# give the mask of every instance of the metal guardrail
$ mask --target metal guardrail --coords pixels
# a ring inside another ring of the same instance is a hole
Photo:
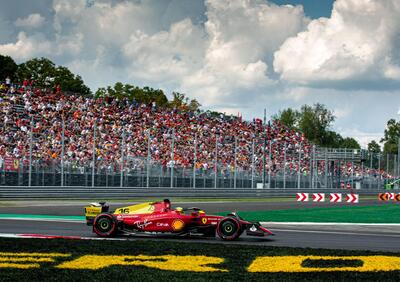
[[[0,199],[84,199],[139,198],[155,197],[159,198],[176,197],[199,198],[257,198],[284,197],[295,196],[297,192],[312,193],[348,193],[348,190],[338,189],[325,189],[321,188],[315,189],[308,188],[304,189],[240,189],[225,189],[227,188],[207,189],[179,188],[134,188],[126,187],[122,188],[118,187],[51,187],[48,186],[44,187],[0,187]],[[355,190],[356,193],[363,195],[376,195],[380,192],[386,190],[374,188],[375,189],[365,189]]]

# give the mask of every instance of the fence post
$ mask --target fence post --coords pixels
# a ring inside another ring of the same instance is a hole
[[[195,134],[194,143],[194,154],[193,171],[193,187],[195,190],[196,186],[196,172],[197,156],[197,133]]]
[[[271,188],[271,175],[272,159],[272,140],[269,140],[269,161],[268,178],[269,188]]]
[[[390,169],[389,162],[389,153],[387,153],[386,156],[386,173],[389,173],[389,167]]]
[[[28,182],[28,186],[31,187],[32,177],[32,156],[33,138],[33,131],[32,133],[33,127],[33,118],[31,117],[30,125],[29,138],[30,141],[29,146],[29,169]]]
[[[287,145],[285,140],[284,145],[284,157],[283,172],[283,189],[286,189],[286,147]]]
[[[324,170],[325,176],[324,175],[325,184],[325,188],[328,188],[328,148],[325,148],[325,160],[324,158],[325,164]]]
[[[216,190],[217,186],[217,178],[218,168],[217,169],[218,162],[218,136],[219,135],[215,134],[216,143],[215,144],[215,156],[214,173],[215,171],[214,180],[214,187]]]
[[[64,116],[62,116],[62,131],[61,140],[62,144],[61,153],[61,186],[64,186],[64,163],[65,145],[65,125]]]
[[[301,187],[301,157],[302,143],[300,143],[299,154],[298,169],[298,183],[297,188],[300,189]]]
[[[263,173],[262,177],[263,189],[265,188],[266,169],[265,164],[266,166],[266,159],[265,161],[266,155],[266,127],[267,129],[266,120],[266,109],[264,109],[264,117],[262,129],[263,131]]]
[[[96,131],[96,120],[94,121],[93,132],[93,140],[92,157],[92,187],[94,187],[95,173],[95,167],[96,149]]]
[[[150,182],[149,184],[150,178],[149,180],[150,175],[150,171],[151,155],[150,147],[151,145],[151,141],[150,128],[147,132],[148,143],[147,150],[147,155],[146,172],[146,187],[149,188],[150,186]]]
[[[314,189],[314,171],[315,155],[315,145],[312,146],[311,163],[310,171],[311,179],[311,188]]]
[[[238,188],[237,187],[237,136],[235,136],[234,139],[234,189]]]
[[[125,131],[123,128],[122,136],[121,153],[121,157],[120,174],[120,187],[123,187],[124,171],[124,162],[125,144]]]
[[[351,169],[351,187],[353,190],[354,186],[354,149],[352,149],[352,154]]]
[[[254,157],[255,141],[253,137],[252,144],[252,157],[251,172],[251,188],[254,188],[254,160],[255,162]]]
[[[398,148],[397,163],[397,170],[396,177],[399,178],[400,176],[400,136],[398,139]]]
[[[175,128],[173,128],[172,131],[172,135],[171,152],[171,178],[170,187],[173,188],[174,182],[174,151],[175,135]]]

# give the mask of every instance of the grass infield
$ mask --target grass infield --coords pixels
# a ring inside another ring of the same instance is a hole
[[[256,258],[262,256],[296,256],[300,255],[329,256],[360,256],[377,255],[400,256],[400,254],[389,253],[380,253],[365,251],[350,251],[275,247],[253,246],[236,244],[232,245],[218,244],[181,242],[153,239],[139,239],[131,241],[94,241],[31,239],[15,239],[1,238],[0,243],[0,253],[10,252],[15,253],[52,253],[71,254],[71,257],[58,257],[54,263],[41,263],[41,268],[29,269],[18,269],[11,267],[0,267],[0,281],[117,281],[252,281],[344,281],[400,281],[400,271],[382,272],[359,272],[341,271],[329,272],[287,273],[283,272],[275,273],[250,273],[246,270]],[[123,255],[132,256],[142,255],[153,256],[167,255],[194,256],[205,255],[203,256],[223,258],[225,260],[217,267],[228,272],[213,272],[167,271],[145,266],[129,265],[111,266],[96,270],[61,269],[55,268],[55,265],[78,258],[85,255],[112,255],[119,256]],[[305,260],[302,266],[315,268],[322,267],[358,267],[363,261],[353,260],[333,260],[329,261]],[[0,260],[4,261],[4,257],[0,256]]]
[[[392,204],[394,205],[357,206],[326,207],[316,208],[303,208],[287,210],[275,210],[265,211],[249,212],[243,211],[238,214],[247,220],[264,222],[268,221],[275,222],[327,222],[350,223],[400,223],[400,206]]]

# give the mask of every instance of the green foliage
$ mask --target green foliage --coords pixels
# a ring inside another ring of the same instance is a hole
[[[174,92],[172,93],[173,97],[172,101],[169,102],[169,106],[172,108],[174,108],[186,110],[195,111],[199,110],[199,109],[201,105],[196,99],[189,100],[189,98],[185,96],[185,94],[177,92]]]
[[[199,102],[195,99],[190,100],[184,94],[177,92],[172,93],[173,97],[172,101],[168,101],[168,99],[164,93],[161,89],[154,89],[146,86],[142,88],[133,85],[117,82],[113,87],[109,86],[106,88],[100,88],[96,91],[95,96],[98,97],[114,97],[120,99],[125,98],[132,101],[134,100],[140,103],[149,104],[155,102],[157,106],[174,108],[182,110],[197,111],[201,106]]]
[[[390,119],[387,123],[387,124],[386,128],[384,132],[384,136],[381,140],[380,142],[384,142],[383,151],[385,153],[393,154],[397,154],[398,146],[398,140],[400,137],[400,122],[396,122],[396,120],[394,119]]]
[[[360,145],[355,139],[350,137],[345,137],[342,142],[340,147],[342,148],[353,149],[361,149]]]
[[[60,84],[62,90],[87,95],[91,93],[90,89],[85,85],[82,79],[79,75],[74,75],[68,68],[61,66],[56,66],[53,62],[46,58],[35,58],[19,65],[16,74],[17,78],[21,83],[24,79],[33,80],[36,86],[46,87],[50,88]]]
[[[18,67],[14,60],[9,56],[6,56],[0,55],[0,81],[6,80],[4,79],[8,77],[9,77],[12,79],[14,79],[15,73],[17,71]]]
[[[326,134],[332,123],[335,119],[334,114],[323,105],[318,103],[313,106],[303,105],[301,109],[298,124],[299,130],[312,142],[318,145],[325,145],[326,141]]]
[[[100,88],[96,91],[95,96],[98,97],[114,97],[120,99],[126,98],[131,101],[135,100],[140,103],[149,104],[155,102],[159,106],[167,106],[168,100],[163,91],[159,89],[155,89],[148,87],[142,88],[128,84],[124,84],[120,82],[116,82],[113,87],[109,86],[106,88]]]
[[[288,108],[278,112],[280,113],[276,114],[278,115],[273,116],[274,121],[275,120],[279,120],[282,124],[291,129],[297,129],[298,124],[299,120],[300,114],[299,112],[291,108]]]
[[[354,138],[343,138],[341,135],[334,131],[330,130],[331,125],[334,121],[335,117],[331,111],[327,109],[325,105],[317,103],[312,106],[307,105],[303,105],[299,111],[289,108],[283,110],[273,117],[273,119],[281,121],[285,126],[291,129],[298,130],[304,134],[307,139],[314,143],[325,147],[338,148],[360,149],[360,146]]]
[[[381,151],[380,145],[374,140],[372,140],[372,141],[368,143],[368,151],[374,153],[380,153]]]

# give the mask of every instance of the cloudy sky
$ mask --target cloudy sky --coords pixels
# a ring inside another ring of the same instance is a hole
[[[400,0],[170,0],[38,0],[34,1],[18,0],[0,0],[0,54],[11,55],[18,63],[39,56],[47,57],[81,75],[92,90],[120,81],[137,85],[163,89],[168,93],[179,91],[199,100],[205,109],[211,109],[234,114],[240,113],[247,119],[262,117],[264,107],[270,115],[288,107],[298,108],[304,104],[323,103],[334,112],[337,118],[333,128],[343,135],[357,138],[363,146],[372,139],[379,140],[383,133],[386,121],[390,118],[399,119],[400,89]]]

